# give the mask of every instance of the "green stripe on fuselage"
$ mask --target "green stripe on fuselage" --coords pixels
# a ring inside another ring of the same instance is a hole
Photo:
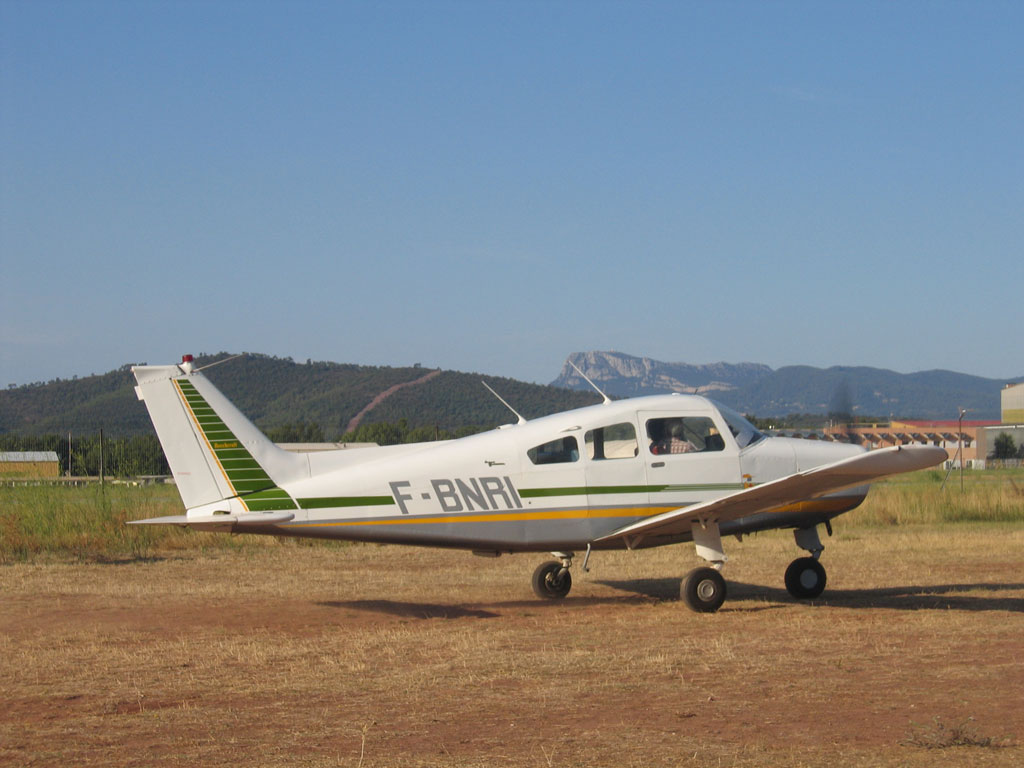
[[[315,509],[349,507],[394,505],[394,499],[390,496],[363,496],[361,497],[321,497],[301,498],[297,499],[299,507],[303,509]]]
[[[519,489],[519,495],[523,498],[540,498],[562,496],[650,493],[671,492],[709,491],[714,490],[742,490],[745,486],[741,483],[717,483],[715,484],[669,484],[647,485],[611,486],[585,486]]]

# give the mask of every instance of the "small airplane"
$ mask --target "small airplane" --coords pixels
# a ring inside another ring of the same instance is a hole
[[[832,533],[830,520],[862,503],[872,480],[932,466],[949,458],[941,447],[910,445],[867,451],[855,445],[765,436],[738,412],[699,395],[667,394],[612,401],[605,395],[602,403],[527,421],[516,413],[519,422],[456,440],[298,454],[272,444],[185,356],[179,366],[133,366],[138,397],[145,402],[187,512],[183,515],[137,520],[132,524],[171,524],[205,530],[455,548],[490,557],[519,552],[550,552],[555,559],[538,565],[531,582],[539,598],[563,599],[571,589],[570,567],[577,551],[585,550],[584,572],[592,550],[638,549],[690,541],[709,566],[695,568],[681,581],[681,598],[696,612],[715,612],[726,599],[722,537],[778,528],[793,529],[796,546],[810,553],[791,562],[783,579],[790,594],[802,600],[819,596],[827,584],[818,525]]]

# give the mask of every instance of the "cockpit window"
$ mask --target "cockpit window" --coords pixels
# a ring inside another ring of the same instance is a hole
[[[651,453],[657,455],[722,451],[725,447],[724,440],[710,417],[672,417],[648,419],[647,424],[647,432],[650,443],[649,448]]]
[[[723,418],[724,418],[738,445],[742,449],[766,437],[742,415],[728,407],[716,402],[715,404]]]
[[[578,442],[574,436],[562,437],[532,448],[527,451],[527,455],[532,463],[536,465],[576,462],[579,458]]]
[[[638,447],[634,425],[630,422],[625,422],[587,431],[585,435],[586,454],[588,459],[596,460],[633,458],[638,455]]]

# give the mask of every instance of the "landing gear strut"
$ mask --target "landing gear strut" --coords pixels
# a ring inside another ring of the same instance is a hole
[[[571,588],[572,580],[569,570],[572,563],[573,553],[560,553],[556,552],[551,554],[561,559],[554,561],[548,561],[543,563],[536,568],[532,577],[532,585],[534,593],[539,597],[545,599],[561,599],[567,596]]]
[[[824,548],[815,527],[794,530],[794,535],[797,545],[811,553],[811,556],[798,558],[791,563],[786,570],[784,579],[787,590],[795,599],[813,599],[819,597],[825,588],[827,579],[826,572],[818,559]]]

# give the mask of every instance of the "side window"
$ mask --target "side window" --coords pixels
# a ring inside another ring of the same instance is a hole
[[[636,431],[632,423],[625,422],[588,431],[585,435],[586,454],[588,459],[595,460],[632,458],[638,455],[638,446],[636,436]]]
[[[725,447],[724,441],[711,419],[707,417],[672,417],[647,420],[647,432],[650,452],[655,455],[722,451]]]
[[[529,449],[527,454],[531,462],[535,465],[576,462],[579,458],[578,442],[574,436],[565,436]]]

